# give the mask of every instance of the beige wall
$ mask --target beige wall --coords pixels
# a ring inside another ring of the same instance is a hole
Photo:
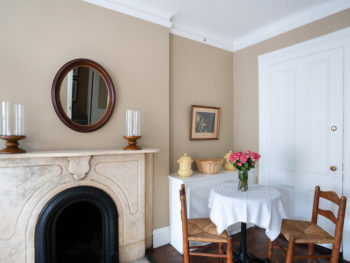
[[[332,16],[234,53],[227,52],[222,50],[173,35],[169,36],[168,29],[86,3],[80,0],[14,0],[2,2],[0,10],[0,34],[1,38],[0,59],[0,99],[25,103],[25,131],[27,138],[20,144],[29,151],[34,150],[119,148],[127,144],[123,138],[124,110],[128,108],[139,109],[142,113],[142,133],[141,146],[159,148],[161,152],[156,155],[154,163],[154,229],[168,225],[168,178],[169,166],[172,171],[178,170],[176,161],[185,151],[194,158],[221,156],[234,146],[234,150],[245,149],[258,150],[258,85],[257,56],[270,51],[284,47],[334,31],[350,25],[350,9]],[[51,103],[51,85],[57,70],[67,61],[80,57],[94,60],[102,65],[109,73],[114,81],[116,92],[116,106],[110,121],[101,129],[92,133],[79,133],[69,129],[56,116]],[[222,109],[219,141],[189,141],[190,108],[191,104],[218,106]]]
[[[177,171],[178,167],[176,160],[185,153],[189,154],[193,159],[209,157],[223,157],[227,151],[232,149],[232,53],[213,47],[196,42],[174,35],[170,35],[170,150],[170,167],[171,171]],[[190,125],[190,109],[192,104],[197,105],[214,106],[221,107],[221,116],[219,140],[189,141]]]
[[[248,149],[258,151],[258,124],[258,56],[263,54],[317,37],[350,26],[350,9],[346,10],[336,14],[307,25],[249,47],[234,53],[233,58],[233,119],[234,123],[233,136],[234,151]]]
[[[169,168],[169,36],[168,29],[86,3],[80,0],[14,0],[1,2],[0,15],[0,47],[0,100],[7,100],[25,103],[25,133],[28,137],[20,144],[28,151],[35,150],[120,148],[127,144],[123,138],[124,110],[128,108],[137,109],[142,112],[142,133],[143,137],[140,141],[140,146],[159,148],[161,153],[156,154],[154,165],[154,227],[157,228],[168,225],[168,181],[167,177]],[[51,103],[51,85],[57,71],[66,62],[76,58],[89,58],[102,65],[109,73],[115,85],[116,93],[116,106],[109,122],[99,130],[92,133],[79,133],[68,128],[57,117]]]

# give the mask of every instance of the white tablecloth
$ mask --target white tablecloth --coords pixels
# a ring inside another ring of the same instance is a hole
[[[252,223],[262,228],[266,228],[266,235],[272,240],[276,239],[279,235],[282,221],[286,216],[285,210],[283,206],[280,192],[272,187],[250,184],[247,192],[241,192],[237,190],[237,184],[227,184],[217,186],[211,189],[209,198],[210,218],[212,222],[216,224],[218,233],[221,233],[231,225],[239,222]]]

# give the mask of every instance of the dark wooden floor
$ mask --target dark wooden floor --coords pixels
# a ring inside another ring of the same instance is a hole
[[[267,238],[264,230],[257,227],[247,229],[247,239],[248,253],[253,254],[260,258],[266,258],[267,254]],[[166,245],[155,249],[151,249],[147,251],[147,256],[149,260],[153,263],[178,263],[183,262],[183,258],[181,254],[175,249],[170,245]],[[201,263],[218,262],[218,260],[216,259],[200,257],[191,257],[191,263]],[[278,250],[274,250],[275,262],[284,262],[284,254]],[[239,234],[233,235],[233,245],[234,251],[239,249]],[[322,248],[315,248],[315,254],[327,254],[329,250]],[[307,251],[306,246],[296,245],[297,248]],[[283,238],[279,238],[281,244],[285,246],[287,244]],[[329,262],[329,260],[323,259],[319,259],[320,263]],[[339,263],[350,263],[340,259]],[[206,251],[212,251],[216,248],[210,248]],[[307,262],[307,260],[300,260],[297,262]]]

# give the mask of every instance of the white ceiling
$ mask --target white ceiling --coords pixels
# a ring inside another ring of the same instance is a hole
[[[170,28],[171,33],[221,48],[232,52],[243,48],[277,35],[335,13],[345,9],[350,8],[350,0],[84,0],[84,1],[107,8]]]

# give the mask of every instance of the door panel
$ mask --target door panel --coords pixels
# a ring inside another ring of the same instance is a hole
[[[325,175],[329,175],[329,168],[328,164],[330,163],[329,156],[329,142],[328,121],[330,117],[329,114],[328,95],[329,71],[329,60],[323,60],[307,64],[305,70],[307,84],[305,87],[305,98],[309,105],[305,105],[305,111],[304,115],[305,121],[305,127],[301,127],[301,133],[305,134],[304,140],[305,146],[304,148],[305,154],[308,157],[302,165],[305,173]]]
[[[271,113],[271,127],[273,127],[271,130],[271,147],[274,151],[271,151],[271,159],[274,160],[274,165],[271,166],[271,173],[275,184],[294,184],[294,177],[296,166],[296,138],[295,134],[296,108],[296,102],[297,71],[295,67],[289,63],[287,63],[273,69],[271,80]]]
[[[315,182],[325,189],[333,190],[340,194],[342,193],[342,132],[343,106],[342,59],[342,50],[336,49],[305,57],[299,61],[301,77],[303,81],[299,87],[299,93],[297,103],[299,110],[296,124],[298,142],[297,147],[297,171],[298,183],[307,186],[314,186]],[[337,171],[331,171],[329,167],[333,165],[337,167]],[[333,125],[337,127],[336,131],[330,130]]]

